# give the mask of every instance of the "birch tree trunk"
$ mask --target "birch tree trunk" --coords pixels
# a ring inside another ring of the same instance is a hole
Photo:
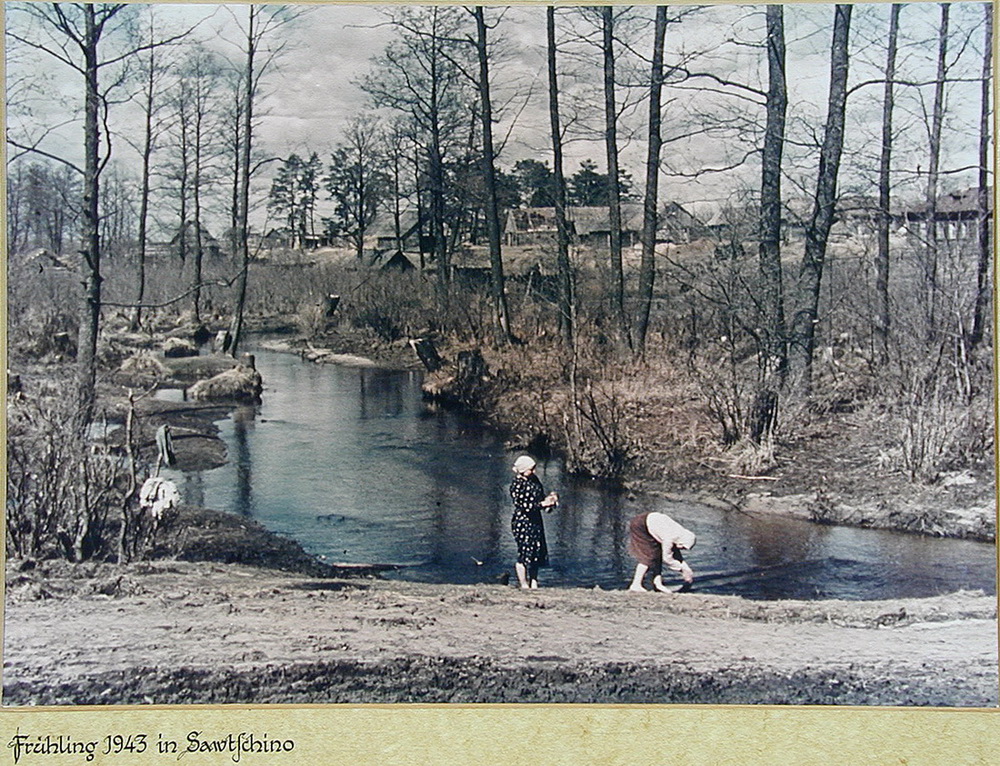
[[[97,339],[99,333],[102,293],[101,252],[99,218],[100,174],[99,151],[99,112],[101,104],[98,74],[98,47],[104,23],[98,23],[96,6],[88,4],[81,7],[84,18],[84,34],[80,45],[84,64],[85,93],[84,114],[84,133],[83,240],[85,268],[83,305],[78,338],[78,401],[81,425],[89,422],[95,401]]]

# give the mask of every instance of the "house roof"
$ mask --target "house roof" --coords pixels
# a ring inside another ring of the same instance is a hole
[[[588,206],[586,207],[572,207],[567,210],[568,217],[573,223],[578,235],[585,236],[590,234],[607,232],[611,230],[610,217],[610,208],[606,206]],[[629,231],[640,231],[642,227],[643,213],[642,205],[631,203],[622,203],[621,208],[622,230]]]
[[[938,196],[936,202],[936,210],[940,213],[957,213],[978,211],[978,188],[969,188],[960,191],[945,193]],[[926,213],[930,206],[925,199],[921,203],[904,208],[906,213]],[[992,187],[987,192],[987,202],[989,211],[993,211],[993,198]]]
[[[182,233],[190,231],[193,235],[195,228],[195,222],[189,221],[183,225],[178,227],[176,232],[170,240],[170,245],[175,245],[179,243]],[[196,226],[200,231],[203,242],[208,245],[217,244],[217,240],[208,230],[204,223],[200,223]]]
[[[390,213],[382,213],[378,214],[366,231],[366,236],[381,237],[395,237],[396,232],[394,216]],[[417,227],[418,221],[417,211],[411,209],[400,211],[400,230],[403,238],[410,236]]]
[[[557,231],[554,207],[530,207],[510,210],[505,223],[505,232],[553,232]],[[568,206],[567,211],[567,219],[572,223],[577,235],[583,236],[610,231],[610,210],[608,206]],[[675,226],[682,223],[696,225],[700,223],[675,201],[664,205],[660,214],[661,229],[669,221]],[[636,203],[621,203],[622,231],[641,231],[643,222],[643,205]]]

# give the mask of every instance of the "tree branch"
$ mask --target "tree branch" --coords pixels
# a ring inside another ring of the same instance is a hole
[[[14,147],[22,150],[22,152],[8,159],[8,163],[26,154],[31,153],[39,155],[60,163],[68,167],[83,176],[84,172],[77,166],[67,160],[40,149],[35,146],[27,146],[19,143],[7,136],[6,142]]]

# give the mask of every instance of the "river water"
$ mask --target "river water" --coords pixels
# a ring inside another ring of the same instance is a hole
[[[257,365],[266,386],[261,407],[240,409],[219,424],[229,451],[229,463],[219,469],[173,476],[187,502],[252,517],[273,531],[297,540],[309,552],[329,562],[386,563],[401,565],[387,577],[428,582],[489,583],[512,571],[517,552],[510,531],[511,503],[507,492],[513,458],[497,435],[469,418],[422,402],[420,373],[310,364],[295,356],[257,348]],[[628,519],[651,509],[668,513],[698,535],[698,543],[686,558],[697,573],[696,591],[766,599],[874,599],[929,596],[969,588],[995,593],[996,551],[991,544],[813,524],[802,520],[748,514],[652,497],[628,498],[593,482],[566,476],[558,459],[539,463],[538,473],[547,491],[559,491],[561,505],[545,518],[551,565],[540,574],[541,586],[625,588],[634,566],[625,548]]]

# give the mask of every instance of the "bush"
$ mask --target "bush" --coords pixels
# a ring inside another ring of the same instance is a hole
[[[897,425],[901,445],[900,456],[902,467],[913,481],[934,483],[942,471],[966,467],[972,454],[982,454],[981,450],[988,437],[982,423],[978,423],[973,409],[964,403],[953,401],[936,386],[922,396],[909,396],[899,407]]]
[[[638,446],[632,432],[633,416],[630,403],[618,385],[603,382],[596,384],[589,382],[576,394],[575,408],[585,427],[577,431],[578,440],[571,450],[590,474],[604,478],[618,479],[622,477],[637,455]]]
[[[123,482],[127,468],[125,459],[100,440],[91,440],[78,426],[78,414],[71,402],[76,399],[59,390],[50,390],[30,399],[18,397],[8,401],[8,418],[6,526],[6,548],[8,555],[29,558],[62,557],[76,562],[113,553],[112,526],[123,501]]]

